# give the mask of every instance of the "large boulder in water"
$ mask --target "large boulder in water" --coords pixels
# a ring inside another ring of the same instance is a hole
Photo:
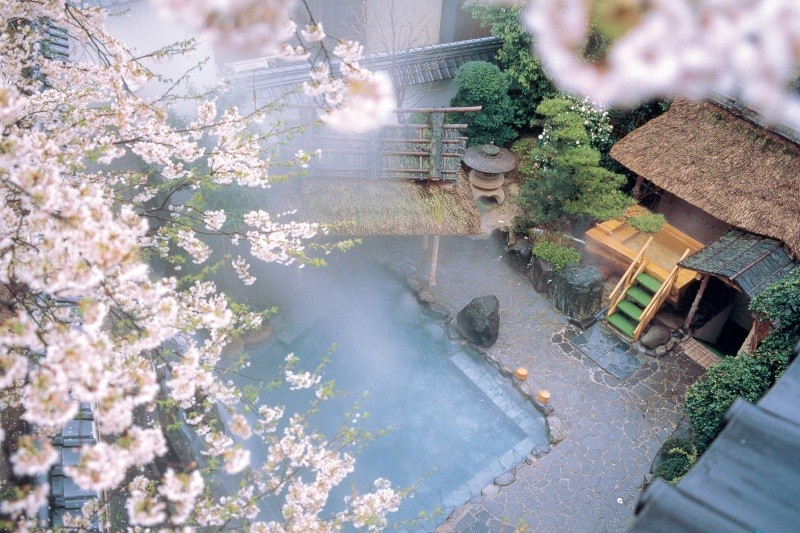
[[[496,342],[499,332],[499,301],[495,295],[488,295],[475,298],[457,314],[457,326],[461,334],[472,342],[483,347],[490,347]]]
[[[563,268],[556,273],[550,285],[549,295],[554,306],[568,317],[581,321],[591,317],[602,307],[603,281],[600,271],[595,266],[579,267],[571,265]]]

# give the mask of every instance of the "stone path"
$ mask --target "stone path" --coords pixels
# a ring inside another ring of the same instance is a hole
[[[437,528],[437,532],[510,532],[522,520],[534,531],[619,531],[627,528],[646,473],[662,441],[671,434],[680,418],[680,407],[686,387],[703,374],[703,369],[680,352],[658,359],[639,354],[641,365],[620,381],[567,341],[578,334],[544,297],[535,292],[526,278],[500,260],[502,249],[487,239],[442,238],[439,254],[437,284],[429,290],[455,313],[475,297],[490,294],[496,295],[500,302],[501,325],[499,340],[488,352],[512,369],[522,365],[529,370],[529,381],[534,390],[548,389],[552,397],[551,404],[566,425],[566,439],[541,458],[517,469],[515,482],[498,490],[494,488],[467,503]],[[413,256],[421,254],[420,248],[405,250]]]

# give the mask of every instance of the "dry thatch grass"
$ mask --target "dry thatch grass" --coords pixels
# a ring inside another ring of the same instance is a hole
[[[612,147],[611,155],[633,172],[733,226],[783,241],[796,258],[800,255],[800,146],[742,119],[710,103],[700,104],[677,99],[669,111],[635,130]]]
[[[475,202],[463,175],[456,185],[399,179],[383,180],[342,180],[324,179],[303,181],[300,192],[304,206],[301,210],[302,217],[328,226],[331,234],[339,236],[392,235],[480,235],[480,221]]]

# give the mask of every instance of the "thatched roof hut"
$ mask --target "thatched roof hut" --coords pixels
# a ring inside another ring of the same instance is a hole
[[[711,103],[695,103],[678,98],[667,112],[632,132],[613,146],[610,154],[626,167],[655,185],[681,198],[724,222],[747,231],[775,238],[784,242],[795,257],[800,256],[800,147],[784,138],[749,122]]]
[[[479,214],[466,179],[463,175],[455,183],[398,179],[365,180],[359,179],[332,179],[304,180],[299,189],[303,207],[299,208],[299,216],[326,225],[330,234],[338,236],[395,235],[479,235],[481,231]]]

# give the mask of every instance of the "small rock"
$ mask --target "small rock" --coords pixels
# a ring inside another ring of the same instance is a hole
[[[526,464],[531,465],[537,462],[538,462],[538,458],[532,453],[530,453],[526,455],[525,462]]]
[[[506,255],[512,267],[522,271],[526,270],[532,259],[532,244],[530,240],[526,238],[520,238],[511,246],[506,250]]]
[[[462,340],[463,338],[461,334],[456,327],[451,326],[447,326],[447,337],[451,340],[455,341]]]
[[[432,303],[428,303],[422,307],[423,312],[429,316],[436,318],[443,319],[447,319],[451,314],[449,309],[442,305],[435,302],[430,302]]]
[[[516,478],[514,474],[509,471],[502,474],[494,479],[494,484],[498,486],[507,486],[514,482]]]
[[[415,293],[419,293],[424,287],[423,283],[419,280],[413,277],[409,276],[405,276],[404,281],[410,290]]]
[[[505,365],[501,364],[499,368],[499,373],[505,377],[509,377],[514,374],[514,370]]]
[[[662,357],[666,355],[669,351],[669,350],[666,345],[662,345],[664,346],[659,346],[655,348],[654,352],[656,357]]]
[[[481,490],[481,495],[486,496],[492,496],[497,494],[500,492],[500,488],[496,485],[492,484],[489,484]]]
[[[647,331],[642,336],[640,340],[642,345],[646,348],[651,349],[655,349],[656,347],[664,344],[670,340],[671,334],[670,330],[662,326],[656,324],[649,327]]]
[[[554,413],[547,417],[547,421],[550,432],[550,444],[553,446],[563,441],[566,437],[566,427],[562,419],[556,414]]]
[[[550,450],[550,446],[546,444],[541,444],[534,447],[531,451],[529,455],[532,455],[536,459],[540,458],[547,454]]]
[[[433,294],[429,291],[425,289],[421,289],[417,294],[417,298],[419,302],[424,303],[431,303],[435,302],[435,298]]]

